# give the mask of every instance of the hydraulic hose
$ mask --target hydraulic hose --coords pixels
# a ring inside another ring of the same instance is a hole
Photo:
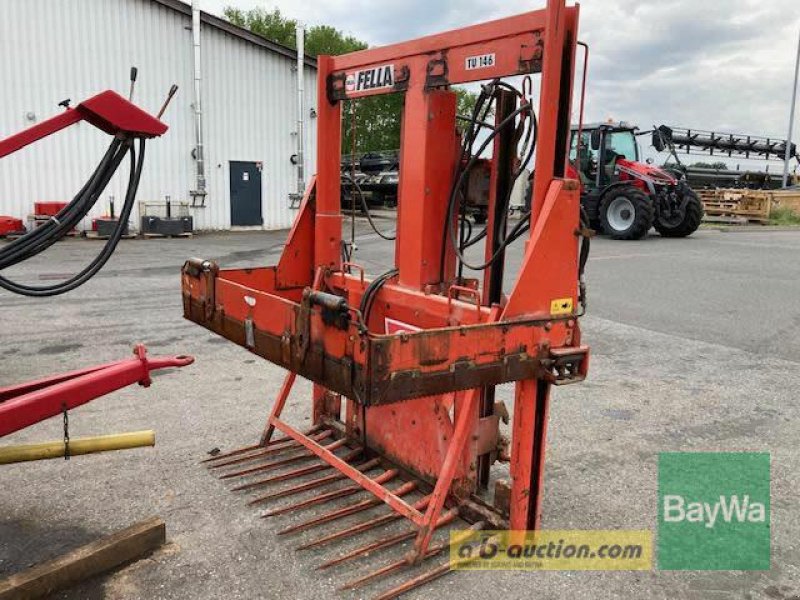
[[[70,203],[46,223],[0,249],[0,269],[6,268],[35,255],[49,247],[76,226],[94,204],[127,152],[127,148],[121,140],[115,139],[91,177]]]
[[[362,190],[359,184],[348,174],[343,173],[342,177],[348,180],[355,189],[357,191],[362,209],[366,216],[371,227],[376,234],[383,239],[388,241],[392,241],[396,239],[396,232],[392,234],[388,234],[380,230],[375,223],[370,212]]]
[[[470,171],[475,165],[483,152],[503,128],[514,121],[520,115],[527,111],[532,114],[532,108],[530,103],[525,103],[511,113],[495,128],[474,153],[467,164],[460,172],[452,188],[448,208],[446,224],[451,242],[461,263],[471,269],[476,270],[482,270],[491,265],[508,245],[520,236],[528,225],[530,214],[525,215],[515,226],[489,259],[483,263],[475,265],[468,262],[463,253],[464,249],[478,240],[468,240],[462,244],[457,238],[453,222],[454,212],[458,197],[459,191],[463,186]],[[529,148],[529,153],[532,153],[535,146],[535,134],[533,134],[534,141]],[[513,179],[518,178],[522,166],[515,171]],[[485,237],[485,230],[477,235]],[[527,164],[527,160],[521,164]]]
[[[126,153],[130,155],[130,173],[127,191],[119,219],[112,234],[99,254],[79,273],[67,280],[48,286],[30,286],[17,283],[0,276],[0,287],[18,294],[34,297],[47,297],[63,294],[78,287],[93,277],[106,263],[113,253],[123,233],[131,215],[141,177],[145,153],[145,139],[139,139],[139,153],[138,160],[133,139],[126,139],[117,146],[112,142],[109,152],[113,151],[113,157],[107,161],[109,156],[108,152],[90,181],[68,207],[59,213],[65,220],[61,223],[58,215],[56,226],[51,231],[36,242],[30,240],[24,249],[12,249],[12,258],[6,259],[4,255],[2,260],[12,260],[13,264],[39,253],[59,239],[85,216],[100,196],[117,169],[122,159]]]

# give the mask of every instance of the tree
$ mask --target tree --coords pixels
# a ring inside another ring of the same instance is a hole
[[[228,7],[224,10],[224,15],[232,24],[249,30],[269,40],[291,48],[296,48],[296,38],[295,33],[296,21],[284,18],[279,9],[275,9],[271,12],[263,8],[258,8],[246,11],[239,9]]]
[[[342,152],[349,155],[353,150],[353,111],[355,107],[355,153],[398,149],[400,144],[400,118],[403,102],[403,94],[386,94],[343,103],[343,123]],[[244,11],[230,6],[223,13],[231,23],[279,44],[296,49],[296,21],[285,17],[277,8],[270,10],[259,8]],[[328,25],[315,25],[306,30],[304,49],[310,56],[327,55],[337,55],[368,48],[367,44]],[[477,95],[458,87],[458,114],[471,114]]]
[[[245,11],[231,7],[224,9],[224,16],[233,24],[251,31],[269,40],[296,50],[296,34],[297,20],[287,18],[276,8],[271,11],[264,8],[257,8]],[[343,33],[328,25],[317,25],[308,28],[305,38],[304,51],[311,56],[316,56],[322,54],[337,55],[367,48],[367,44]]]

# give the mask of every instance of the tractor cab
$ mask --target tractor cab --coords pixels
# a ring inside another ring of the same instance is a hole
[[[633,162],[639,162],[640,153],[635,135],[636,127],[624,122],[602,123],[584,125],[581,134],[580,144],[578,144],[578,128],[573,126],[571,138],[570,160],[578,171],[583,186],[590,189],[603,188],[618,180],[617,160],[621,159]]]

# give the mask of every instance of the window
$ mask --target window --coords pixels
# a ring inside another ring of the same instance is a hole
[[[620,131],[611,133],[606,136],[606,148],[614,153],[617,158],[625,158],[634,161],[638,160],[638,150],[635,138],[631,131]]]

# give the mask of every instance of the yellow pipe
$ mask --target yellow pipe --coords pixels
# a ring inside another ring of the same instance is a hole
[[[69,452],[71,456],[149,446],[155,446],[155,434],[153,430],[142,431],[72,439],[69,443]],[[0,465],[28,461],[58,458],[63,458],[65,454],[65,445],[63,440],[48,442],[4,447],[0,447]]]

